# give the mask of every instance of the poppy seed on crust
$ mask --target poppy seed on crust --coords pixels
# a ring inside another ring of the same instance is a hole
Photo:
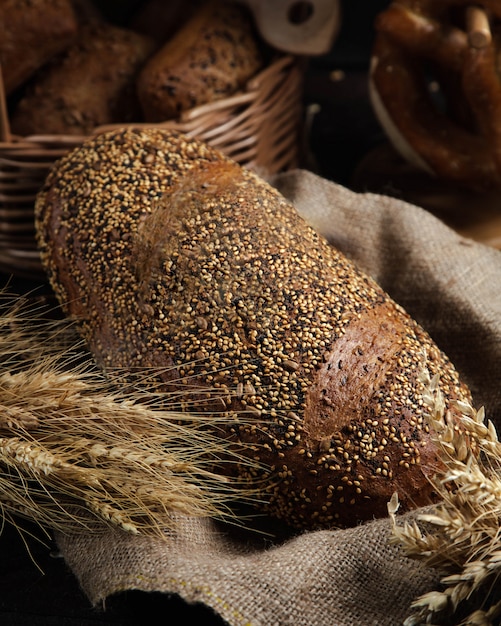
[[[215,412],[228,418],[226,435],[241,444],[250,461],[239,466],[240,477],[260,484],[264,510],[299,528],[324,528],[350,525],[387,514],[386,504],[396,490],[403,509],[429,503],[433,493],[427,477],[441,467],[424,420],[422,371],[426,367],[432,376],[439,373],[441,389],[452,412],[451,400],[470,398],[454,367],[425,332],[374,281],[308,226],[288,201],[264,181],[205,144],[170,131],[158,129],[123,129],[97,136],[62,158],[53,168],[36,202],[36,223],[42,258],[55,292],[68,313],[79,320],[81,331],[97,361],[107,370],[158,371],[168,396],[183,390],[186,410]]]

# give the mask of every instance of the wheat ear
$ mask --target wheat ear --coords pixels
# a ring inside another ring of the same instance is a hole
[[[85,529],[97,531],[104,522],[134,533],[154,533],[162,537],[165,528],[175,523],[175,514],[218,517],[235,522],[232,505],[242,500],[255,498],[255,494],[212,468],[218,464],[248,462],[222,438],[208,432],[204,426],[217,422],[218,416],[187,415],[160,409],[161,400],[152,393],[142,393],[135,385],[112,384],[97,369],[82,345],[72,324],[64,319],[51,319],[29,301],[3,294],[0,304],[0,515],[9,520],[22,516],[49,528],[66,532]]]
[[[406,554],[437,570],[440,575],[440,588],[417,598],[412,605],[412,613],[405,622],[405,626],[418,626],[428,624],[443,624],[449,626],[492,626],[498,623],[501,616],[501,591],[498,584],[501,574],[501,446],[493,422],[486,421],[484,409],[476,410],[469,404],[459,402],[460,422],[453,422],[445,410],[445,404],[436,379],[425,379],[428,390],[424,398],[427,409],[430,431],[439,449],[445,468],[443,472],[432,479],[441,502],[418,516],[415,522],[400,525],[397,518],[398,498],[396,493],[388,507],[393,527],[392,542],[402,546]]]

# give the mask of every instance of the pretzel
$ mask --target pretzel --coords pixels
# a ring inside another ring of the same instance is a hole
[[[370,93],[375,113],[391,141],[405,159],[439,178],[479,190],[501,188],[501,74],[497,71],[501,61],[501,0],[481,0],[475,4],[467,0],[396,0],[377,16],[375,24],[376,33],[372,54],[370,74]]]

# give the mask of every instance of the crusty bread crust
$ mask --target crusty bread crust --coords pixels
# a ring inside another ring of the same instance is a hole
[[[77,41],[53,62],[44,68],[32,82],[19,102],[11,118],[11,127],[14,133],[21,135],[40,134],[89,135],[97,126],[121,122],[125,123],[135,121],[140,118],[140,107],[136,91],[136,79],[141,68],[154,49],[154,43],[150,38],[131,30],[103,22],[88,23],[81,28]]]
[[[430,502],[434,494],[426,477],[440,466],[423,417],[423,369],[438,375],[450,411],[452,398],[469,399],[452,365],[427,335],[380,287],[308,226],[290,203],[265,182],[203,143],[163,130],[122,130],[94,138],[62,159],[53,169],[36,203],[36,219],[42,258],[56,292],[68,313],[80,321],[82,332],[99,363],[112,375],[114,369],[157,371],[168,392],[186,392],[182,397],[190,410],[216,412],[229,420],[225,435],[242,444],[250,462],[239,467],[241,477],[260,483],[265,510],[297,527],[318,528],[348,525],[387,514],[386,504],[397,490],[404,509]]]
[[[5,91],[9,94],[31,77],[34,73],[56,55],[63,51],[76,39],[78,32],[77,18],[70,0],[3,0],[0,4],[0,60]]]

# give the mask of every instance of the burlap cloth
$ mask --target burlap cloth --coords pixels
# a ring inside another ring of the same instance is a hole
[[[211,607],[232,626],[331,626],[366,625],[394,626],[403,622],[413,598],[436,587],[438,574],[405,557],[399,548],[388,543],[391,530],[388,518],[347,530],[318,531],[280,539],[243,531],[210,520],[180,519],[178,530],[162,541],[110,530],[101,535],[58,536],[58,543],[63,555],[92,603],[97,604],[116,592],[134,589],[178,594],[188,602],[199,601]],[[490,418],[498,425],[501,420],[499,369],[501,346],[501,252],[463,238],[421,209],[380,195],[354,193],[305,171],[298,171],[280,175],[273,183],[296,204],[297,210],[334,244],[362,266],[429,331],[440,347],[449,355],[471,387],[477,407],[484,405]]]

